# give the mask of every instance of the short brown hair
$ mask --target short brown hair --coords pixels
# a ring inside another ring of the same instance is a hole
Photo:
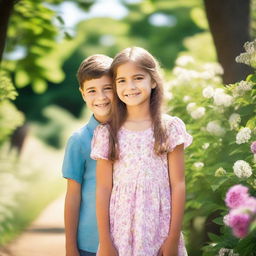
[[[112,63],[113,59],[105,55],[100,54],[96,54],[96,55],[89,56],[88,58],[84,59],[82,63],[80,65],[77,73],[77,77],[81,90],[83,87],[83,83],[88,80],[95,79],[99,78],[105,75],[109,75],[110,77],[110,67]]]

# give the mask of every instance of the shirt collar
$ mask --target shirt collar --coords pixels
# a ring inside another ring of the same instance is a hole
[[[87,125],[91,132],[93,133],[94,129],[100,124],[95,118],[94,115],[92,115]]]

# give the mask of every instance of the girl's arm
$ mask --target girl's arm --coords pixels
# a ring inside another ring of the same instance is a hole
[[[163,247],[163,255],[174,256],[178,255],[178,247],[182,225],[184,211],[185,201],[185,186],[184,163],[184,145],[182,144],[175,147],[173,151],[168,153],[168,164],[169,176],[171,187],[171,196],[172,200],[171,211],[171,220],[169,232],[168,237]]]
[[[100,247],[99,252],[99,256],[116,256],[117,254],[112,242],[110,234],[110,220],[109,211],[110,199],[112,188],[113,170],[113,166],[112,162],[108,160],[98,159],[96,169],[96,210],[97,220],[99,235],[99,241]]]
[[[65,208],[64,213],[65,225],[66,247],[66,256],[79,256],[79,252],[77,246],[77,231],[79,214],[81,198],[81,184],[80,184],[74,180],[70,179],[67,179],[67,190],[65,200]]]

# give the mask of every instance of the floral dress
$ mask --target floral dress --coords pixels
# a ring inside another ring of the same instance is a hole
[[[120,150],[119,160],[115,161],[113,167],[113,187],[110,200],[110,229],[113,242],[118,251],[119,256],[157,256],[158,251],[168,235],[171,215],[171,198],[168,168],[167,153],[159,156],[154,153],[154,139],[152,127],[142,131],[132,131],[125,128],[121,127],[118,133],[119,148]],[[163,121],[167,128],[169,148],[171,152],[176,146],[184,143],[184,147],[189,146],[192,142],[192,137],[187,133],[183,121],[177,117],[165,115]],[[109,133],[106,125],[101,125],[96,128],[92,142],[91,158],[95,159],[107,159],[108,153],[108,143]],[[179,245],[179,256],[186,256],[187,254],[182,234],[181,233]]]

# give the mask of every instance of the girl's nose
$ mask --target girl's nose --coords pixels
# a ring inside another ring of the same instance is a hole
[[[134,82],[133,81],[129,81],[128,83],[128,87],[132,89],[136,88],[136,86]]]

